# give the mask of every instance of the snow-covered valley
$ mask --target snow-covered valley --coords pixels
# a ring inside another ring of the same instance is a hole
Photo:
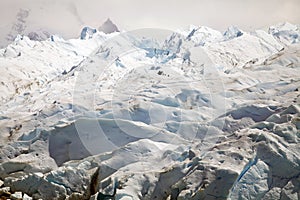
[[[295,25],[284,23],[270,27],[268,32],[261,30],[246,32],[232,26],[224,33],[202,26],[191,26],[185,29],[174,31],[155,29],[143,29],[127,32],[104,33],[87,27],[82,30],[80,38],[67,40],[55,35],[44,41],[34,41],[25,36],[18,36],[14,42],[0,51],[0,148],[0,199],[134,199],[195,199],[300,199],[300,29]]]

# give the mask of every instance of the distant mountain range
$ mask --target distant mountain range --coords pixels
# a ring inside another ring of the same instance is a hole
[[[16,17],[10,29],[4,39],[0,43],[0,47],[4,47],[8,44],[14,41],[18,34],[19,35],[25,35],[29,37],[32,40],[40,41],[45,40],[50,37],[53,32],[51,34],[51,31],[45,29],[39,28],[35,30],[29,29],[28,28],[27,24],[27,20],[30,15],[30,10],[24,9],[20,9],[16,16]],[[103,32],[106,33],[119,32],[119,30],[117,26],[108,18],[101,26],[99,26],[98,30]]]

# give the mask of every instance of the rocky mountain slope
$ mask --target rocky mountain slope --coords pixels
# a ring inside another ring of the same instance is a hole
[[[299,29],[295,25],[285,23],[270,27],[269,32],[258,30],[249,33],[232,26],[223,34],[207,27],[195,26],[173,32],[159,29],[144,29],[136,31],[104,33],[88,27],[84,28],[79,39],[66,40],[56,35],[42,41],[31,40],[26,36],[18,36],[14,42],[0,51],[0,134],[0,198],[9,199],[160,199],[300,199],[300,58]]]

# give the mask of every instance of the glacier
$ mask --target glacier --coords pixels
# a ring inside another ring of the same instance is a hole
[[[66,40],[55,34],[44,40],[34,33],[29,37],[19,34],[12,43],[0,50],[0,108],[0,198],[20,199],[119,199],[124,200],[153,199],[217,199],[300,199],[300,47],[298,26],[286,22],[272,26],[267,30],[244,31],[232,25],[224,33],[204,26],[191,26],[174,31],[150,28],[130,31],[121,31],[109,20],[100,30],[84,27],[79,38]]]

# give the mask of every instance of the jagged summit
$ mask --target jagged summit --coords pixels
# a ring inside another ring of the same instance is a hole
[[[103,32],[107,34],[110,33],[116,32],[120,32],[118,28],[110,19],[109,17],[98,29],[98,30]]]
[[[93,34],[97,32],[97,30],[89,27],[84,27],[82,30],[80,37],[82,39],[88,39],[92,38]]]
[[[240,29],[235,26],[229,26],[226,31],[225,31],[223,35],[224,37],[224,39],[229,40],[234,38],[239,37],[243,35],[243,33]]]
[[[27,35],[28,36],[30,40],[38,41],[42,41],[47,39],[50,38],[51,34],[48,31],[40,29],[38,30],[29,32]]]
[[[293,24],[286,22],[282,23],[280,23],[276,25],[272,26],[269,27],[269,34],[271,34],[279,41],[287,45],[299,42],[299,30],[297,26]]]

